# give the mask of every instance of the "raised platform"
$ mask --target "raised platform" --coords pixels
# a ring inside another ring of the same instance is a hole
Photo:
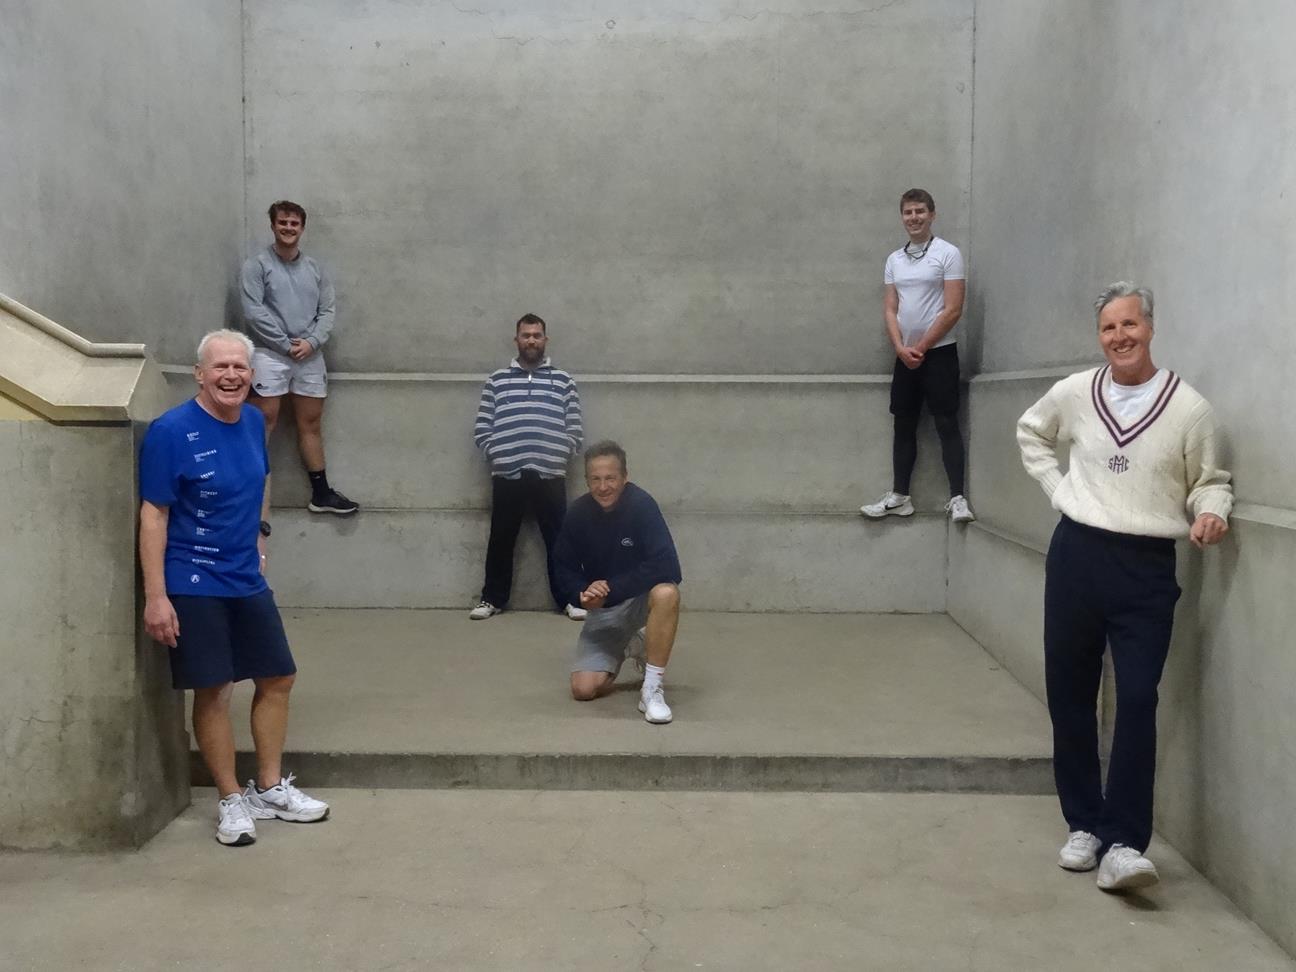
[[[676,719],[669,727],[649,727],[637,713],[633,667],[624,669],[618,693],[589,704],[571,701],[566,683],[578,624],[554,614],[512,612],[474,623],[465,611],[285,610],[285,618],[300,670],[294,696],[286,765],[310,785],[369,787],[482,787],[568,789],[691,789],[1051,793],[1048,720],[1043,707],[944,615],[685,614],[666,682]],[[246,716],[251,692],[241,686],[235,701],[240,750],[250,751]],[[195,783],[207,782],[200,761],[195,758]]]

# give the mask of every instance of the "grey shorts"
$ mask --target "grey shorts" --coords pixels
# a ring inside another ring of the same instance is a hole
[[[648,615],[648,593],[607,608],[590,609],[581,629],[571,672],[605,672],[616,675],[624,661],[626,647],[639,629],[645,626]]]
[[[323,355],[319,350],[303,361],[296,361],[287,355],[259,347],[254,349],[252,364],[254,370],[253,388],[257,395],[264,397],[279,397],[288,393],[313,398],[325,398],[327,394],[327,373]]]

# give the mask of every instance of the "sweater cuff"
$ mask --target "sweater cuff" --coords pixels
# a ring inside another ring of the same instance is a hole
[[[1060,471],[1053,469],[1043,475],[1040,480],[1040,483],[1046,496],[1051,499],[1064,478]]]
[[[1195,505],[1195,517],[1207,513],[1217,515],[1227,523],[1233,507],[1233,497],[1227,494],[1222,496],[1216,495],[1207,495],[1200,498]]]

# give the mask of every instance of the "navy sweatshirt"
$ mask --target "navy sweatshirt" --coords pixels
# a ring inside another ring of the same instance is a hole
[[[655,500],[646,491],[629,482],[615,507],[605,512],[588,492],[576,500],[568,508],[554,554],[555,570],[561,594],[573,605],[580,605],[579,594],[595,580],[606,580],[611,591],[603,606],[610,607],[646,593],[659,583],[679,583],[682,579],[679,561],[669,529]]]

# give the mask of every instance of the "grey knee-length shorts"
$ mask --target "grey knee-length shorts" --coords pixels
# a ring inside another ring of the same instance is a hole
[[[598,671],[616,674],[624,661],[626,648],[630,640],[646,623],[648,612],[648,594],[646,593],[608,608],[590,609],[581,629],[571,672]]]

